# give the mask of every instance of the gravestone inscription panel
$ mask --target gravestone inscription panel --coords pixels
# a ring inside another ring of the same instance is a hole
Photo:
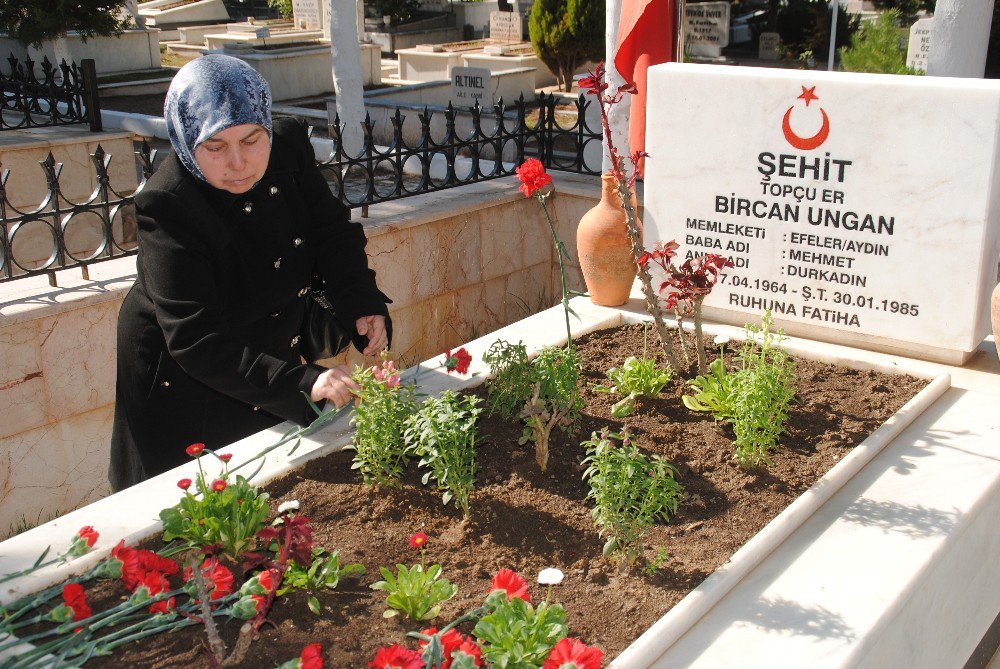
[[[649,70],[647,128],[644,225],[647,249],[656,240],[676,240],[680,245],[679,261],[705,253],[724,254],[734,263],[705,302],[705,316],[737,324],[755,320],[768,308],[789,333],[949,362],[965,360],[989,332],[988,299],[997,279],[1000,254],[1000,145],[1000,81],[665,64]]]
[[[521,42],[523,33],[523,18],[519,13],[515,12],[494,11],[490,12],[489,39],[505,42]]]
[[[685,42],[685,49],[690,55],[712,57],[720,57],[721,49],[729,45],[730,11],[730,6],[728,2],[701,2],[688,4],[684,6],[686,29],[684,38]]]
[[[318,30],[322,28],[322,13],[319,0],[292,0],[294,25],[299,29],[310,30]]]
[[[449,71],[452,84],[452,99],[455,105],[464,106],[473,106],[477,103],[481,106],[487,106],[493,103],[491,92],[491,73],[488,68],[468,67],[454,67]]]
[[[933,18],[924,18],[916,21],[910,28],[906,62],[907,66],[926,72],[930,53]]]

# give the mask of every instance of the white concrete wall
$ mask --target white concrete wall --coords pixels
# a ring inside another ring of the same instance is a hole
[[[189,4],[168,9],[160,9],[161,6],[167,6],[173,2],[162,2],[162,0],[153,0],[153,2],[143,4],[139,9],[140,16],[145,17],[148,23],[151,19],[157,25],[167,25],[188,22],[213,22],[226,21],[231,18],[222,0],[200,0]]]
[[[161,67],[158,35],[160,31],[153,29],[136,29],[126,31],[118,37],[89,37],[85,43],[79,34],[71,32],[64,37],[43,42],[39,48],[30,47],[26,49],[15,40],[5,37],[0,37],[0,52],[5,56],[12,51],[18,59],[28,55],[34,60],[41,62],[44,56],[56,64],[63,59],[79,63],[82,59],[94,58],[98,74],[107,74],[157,68]]]

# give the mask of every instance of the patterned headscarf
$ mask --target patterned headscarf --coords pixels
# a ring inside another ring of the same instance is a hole
[[[219,132],[233,126],[250,123],[264,127],[270,136],[272,132],[271,108],[271,94],[267,81],[249,65],[240,59],[220,54],[209,54],[188,62],[175,74],[167,93],[164,112],[169,139],[175,152],[183,165],[198,179],[206,181],[193,153],[197,146]]]

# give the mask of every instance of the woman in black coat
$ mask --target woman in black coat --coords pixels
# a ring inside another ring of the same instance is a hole
[[[345,367],[328,369],[301,360],[299,336],[314,272],[321,275],[339,320],[355,327],[354,344],[370,356],[388,345],[388,299],[377,287],[364,250],[366,240],[361,226],[350,222],[348,209],[332,195],[317,166],[303,125],[287,118],[271,123],[269,88],[259,74],[239,59],[213,54],[192,61],[175,75],[166,101],[165,115],[173,152],[136,198],[139,244],[136,283],[125,298],[119,318],[116,402],[109,479],[116,491],[184,463],[188,444],[199,442],[216,449],[285,420],[306,424],[314,417],[306,399],[343,406],[356,388]]]

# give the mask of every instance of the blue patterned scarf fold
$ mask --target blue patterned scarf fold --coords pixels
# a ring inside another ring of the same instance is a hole
[[[244,124],[255,124],[264,127],[270,138],[272,131],[271,108],[271,94],[267,81],[249,65],[240,59],[220,54],[208,54],[187,63],[174,76],[166,96],[164,115],[171,144],[182,164],[198,179],[207,181],[194,156],[197,146],[219,132],[233,126]]]

